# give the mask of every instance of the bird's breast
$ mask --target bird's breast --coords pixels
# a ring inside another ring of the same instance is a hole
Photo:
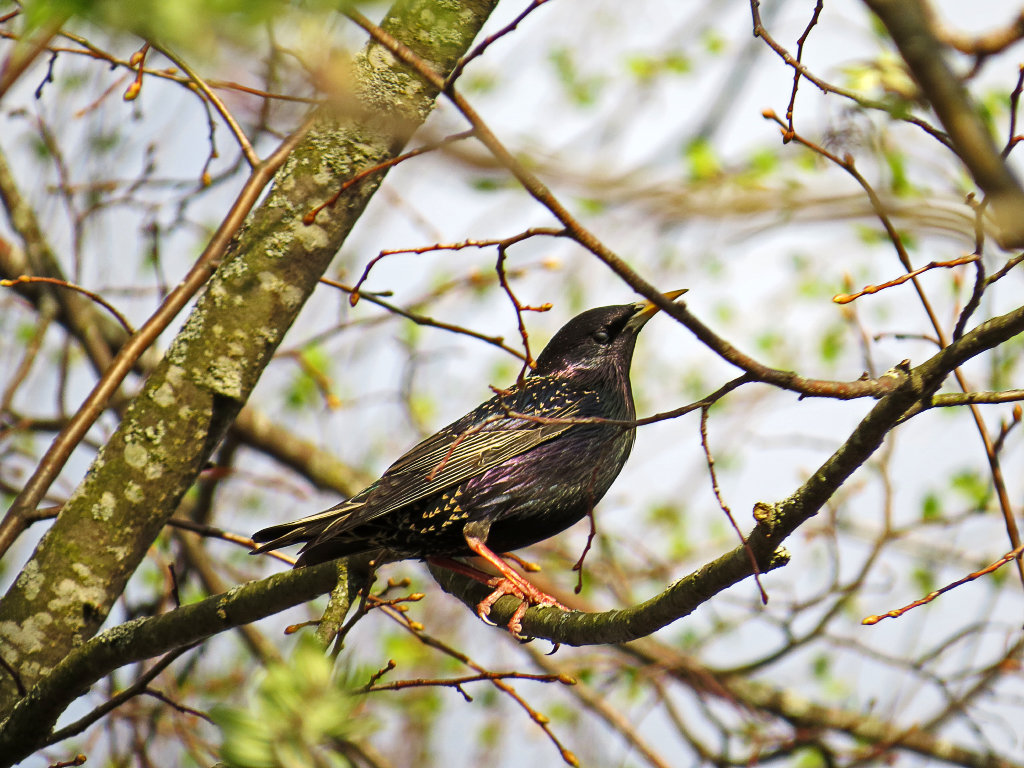
[[[591,511],[605,494],[623,467],[633,443],[633,430],[609,426],[587,425],[577,428],[487,471],[465,483],[463,503],[473,520],[490,521],[492,530],[487,544],[497,551],[513,550],[545,539],[571,526]]]

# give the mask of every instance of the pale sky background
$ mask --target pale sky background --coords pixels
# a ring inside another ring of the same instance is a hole
[[[840,309],[828,300],[852,269],[857,287],[901,274],[890,245],[865,246],[852,223],[784,221],[794,212],[765,193],[762,213],[731,215],[728,193],[708,211],[714,188],[687,187],[681,151],[730,80],[735,52],[754,45],[749,70],[711,137],[724,165],[743,163],[760,149],[778,147],[778,128],[760,115],[767,107],[785,113],[792,71],[751,35],[748,3],[730,0],[705,11],[693,3],[551,1],[468,70],[467,77],[493,77],[494,89],[469,96],[503,141],[537,161],[552,190],[579,212],[583,198],[609,204],[583,219],[603,240],[663,290],[688,287],[687,304],[734,344],[771,364],[821,378],[856,379],[864,369],[863,357],[851,342],[832,368],[820,361],[811,332],[840,321]],[[418,331],[417,364],[409,369],[403,321],[391,321],[335,336],[327,344],[341,410],[284,411],[280,396],[296,372],[288,361],[272,364],[253,395],[261,408],[368,473],[378,472],[421,436],[455,419],[515,376],[515,361],[486,345],[429,328]],[[463,154],[422,157],[393,169],[332,268],[350,283],[379,250],[505,236],[554,221],[500,172],[471,169]],[[722,492],[744,531],[749,529],[752,504],[787,497],[845,438],[872,403],[797,399],[794,394],[747,387],[730,400],[734,410],[709,422]],[[1021,625],[1019,590],[993,604],[988,591],[971,584],[900,620],[849,631],[855,640],[879,652],[875,663],[856,652],[835,651],[847,688],[835,693],[836,704],[881,701],[879,715],[927,716],[934,697],[924,689],[891,697],[893,672],[880,655],[916,653],[956,627],[987,618],[991,626],[947,661],[971,668],[1004,647],[1008,628]],[[632,459],[598,510],[601,531],[637,543],[636,510],[659,504],[680,505],[702,547],[674,571],[675,579],[735,545],[712,495],[700,449],[697,414],[640,429]],[[137,105],[96,112],[61,128],[86,135],[98,120],[120,122],[131,138],[112,177],[137,175],[146,143],[157,142],[158,177],[197,178],[207,151],[207,125],[196,100],[175,87],[152,81]],[[593,258],[562,241],[537,240],[511,250],[509,268],[550,262],[558,268],[533,268],[513,284],[523,303],[557,302],[547,314],[528,316],[535,354],[559,326],[583,307],[634,300],[627,288]],[[922,492],[945,487],[948,475],[969,463],[984,466],[980,442],[968,417],[932,412],[897,430],[894,445],[895,519],[917,520]],[[737,374],[667,318],[655,318],[642,335],[632,373],[640,416],[692,401],[694,380],[708,393]],[[826,578],[824,545],[809,528],[789,541],[792,565],[764,579],[772,599],[764,613],[704,652],[704,661],[728,667],[759,656],[780,637],[770,617],[788,601],[815,595]],[[240,533],[313,512],[338,501],[249,455],[219,493],[240,500],[218,523]],[[151,271],[136,265],[139,220],[118,213],[105,218],[85,254],[79,283],[102,291],[138,324],[152,311],[153,297],[118,296],[113,287],[152,282]],[[833,82],[878,52],[861,2],[830,0],[804,54],[809,69]],[[374,267],[367,290],[393,290],[395,303],[406,305],[440,280],[493,270],[494,251],[392,256]],[[99,86],[73,93],[63,103],[54,84],[35,102],[39,74],[25,76],[0,119],[0,144],[15,158],[25,120],[8,114],[16,103],[54,119],[97,97]],[[826,99],[804,81],[797,104],[797,130],[822,142],[830,133],[856,153],[858,126],[837,96]],[[490,291],[483,300],[444,299],[430,310],[437,317],[516,340],[514,313],[502,294]],[[381,312],[364,302],[350,309],[344,296],[322,286],[281,347],[288,350],[338,321],[376,318]],[[923,314],[907,286],[858,302],[858,310],[871,332],[924,330]],[[933,184],[935,207],[962,208],[948,183],[952,165],[932,139],[910,139],[915,179]],[[675,49],[699,62],[692,74],[662,78],[649,89],[621,75],[630,57]],[[746,581],[661,634],[671,640],[747,610],[755,586]],[[935,3],[949,24],[977,32],[1009,21],[1009,4],[995,0]],[[591,107],[566,106],[566,92],[553,75],[550,50],[571,50],[579,76],[605,82]],[[916,594],[905,562],[893,562],[883,583],[873,578],[861,615],[897,607]],[[429,608],[468,620],[466,632],[482,660],[521,659],[450,598],[432,595]],[[999,522],[987,518],[964,528],[950,545],[975,551],[981,565],[1010,549]],[[777,12],[769,0],[761,8],[776,39],[792,51],[814,4],[788,1]],[[857,193],[858,187],[838,170],[812,176],[793,165],[767,178],[768,186],[789,179],[806,183],[810,197]],[[842,510],[851,525],[877,526],[880,516],[877,478],[863,469],[850,482],[867,488]],[[871,347],[876,375],[906,357],[918,363],[931,353],[927,343],[887,340]],[[918,263],[962,256],[971,246],[964,238],[921,232]],[[164,243],[164,275],[173,283],[201,243],[181,235]],[[987,66],[974,93],[1014,84],[1020,48]],[[822,294],[792,302],[793,261],[809,260],[808,274],[825,285]],[[1024,497],[1019,433],[1003,455],[1012,497],[1018,506]],[[532,734],[508,764],[556,764],[551,745]],[[187,215],[204,225],[218,222],[234,188],[208,195]],[[441,104],[425,130],[434,137],[466,128],[453,107]],[[349,641],[354,654],[375,665],[374,621],[366,620]],[[1020,303],[1020,271],[993,290],[995,313]],[[68,494],[89,464],[84,451],[71,462],[54,492]],[[940,314],[949,319],[953,304],[945,276],[929,275]],[[68,237],[59,203],[48,203],[54,245],[66,252]],[[655,745],[664,738],[663,714],[655,713],[638,727]],[[1020,748],[1022,731],[994,718],[989,736],[998,745],[1013,731]],[[486,195],[468,191],[466,178],[498,180],[504,188]],[[404,376],[422,410],[414,424],[400,396]],[[7,558],[23,563],[41,529],[32,529]],[[487,29],[502,27],[524,5],[504,2]],[[756,342],[769,329],[787,339],[781,348],[763,353]],[[794,679],[807,676],[808,654],[797,653],[786,663]],[[28,413],[48,413],[52,402],[30,403],[28,386],[17,403]],[[236,157],[223,126],[218,132],[223,169]],[[305,612],[296,610],[261,624],[271,634]],[[577,548],[584,542],[584,525],[558,541]],[[863,555],[852,545],[841,561],[852,572]],[[426,588],[438,592],[420,566],[404,565]],[[217,74],[245,82],[247,73],[221,64]],[[71,391],[83,395],[93,379],[82,371]],[[938,577],[958,578],[965,564],[956,561]],[[716,58],[703,47],[713,37],[725,48]],[[18,569],[5,563],[0,583],[4,589]],[[454,716],[474,723],[471,708],[454,708]],[[990,272],[1006,258],[991,247]],[[35,167],[26,160],[21,170],[27,187]],[[93,433],[100,440],[113,423],[108,417]],[[53,389],[42,369],[35,374],[40,388]],[[610,765],[625,764],[614,741]],[[468,143],[461,151],[480,159],[483,151]],[[170,125],[162,115],[169,107],[181,116]],[[912,127],[897,127],[894,136],[916,136]],[[921,546],[943,550],[924,533]],[[87,711],[80,701],[65,718]],[[254,102],[231,96],[235,108]],[[569,585],[574,574],[552,574]],[[655,552],[663,542],[642,540]],[[175,211],[158,211],[165,224]],[[992,426],[998,412],[984,411]]]

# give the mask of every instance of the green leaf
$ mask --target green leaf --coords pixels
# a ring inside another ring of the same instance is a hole
[[[701,36],[701,40],[706,51],[711,54],[719,54],[724,52],[726,48],[726,43],[725,38],[718,33],[710,29],[703,32]]]
[[[891,174],[890,187],[893,193],[899,196],[905,196],[914,191],[907,177],[905,162],[903,154],[895,151],[885,152],[885,158]]]
[[[566,47],[554,49],[550,55],[550,60],[555,68],[555,72],[571,99],[579,106],[588,106],[596,102],[603,79],[596,77],[584,77],[579,73],[572,50]]]
[[[930,569],[922,566],[916,566],[911,573],[912,578],[917,589],[922,595],[929,594],[935,590],[935,582],[934,575]]]
[[[846,335],[846,330],[844,325],[833,325],[826,331],[821,340],[821,344],[820,349],[823,360],[828,363],[833,363],[837,362],[845,347]]]
[[[678,52],[672,52],[662,56],[634,55],[627,58],[626,65],[630,73],[638,80],[647,83],[664,74],[679,75],[689,73],[692,69],[692,63],[688,57]]]
[[[706,180],[718,176],[721,171],[721,164],[709,141],[699,138],[688,144],[684,151],[684,155],[687,162],[690,176],[692,180]]]
[[[825,654],[817,654],[812,661],[812,673],[817,680],[826,680],[830,675],[832,667],[831,658]]]
[[[987,477],[983,477],[978,471],[968,469],[956,473],[951,479],[951,487],[974,507],[980,509],[986,506],[990,493],[990,485]]]
[[[355,712],[360,699],[351,692],[343,679],[336,679],[331,661],[311,635],[301,635],[290,661],[269,665],[248,707],[217,706],[211,712],[221,734],[221,758],[227,765],[239,768],[297,768],[310,765],[344,766],[339,757],[320,747],[335,740],[351,738],[368,730],[370,723]]]

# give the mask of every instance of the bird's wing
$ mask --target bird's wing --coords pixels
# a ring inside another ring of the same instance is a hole
[[[318,538],[322,540],[344,532],[462,482],[558,436],[575,426],[572,422],[554,421],[548,419],[571,419],[580,415],[580,403],[567,401],[561,405],[545,410],[544,421],[506,417],[491,423],[461,428],[461,421],[425,440],[396,461],[369,490],[364,502],[349,509],[336,509],[311,518],[334,516],[335,520],[326,526]]]
[[[253,550],[258,553],[278,548],[293,543],[306,540],[311,534],[315,536],[327,526],[331,520],[348,515],[363,505],[356,496],[353,500],[346,500],[328,509],[290,522],[272,526],[263,529],[253,534],[253,541],[263,544]],[[362,492],[360,497],[366,493]]]
[[[597,392],[575,390],[541,377],[527,379],[523,385],[493,398],[469,414],[420,443],[397,460],[378,481],[351,498],[329,509],[295,521],[266,528],[253,534],[253,540],[261,544],[253,552],[261,552],[300,542],[325,541],[407,505],[458,484],[558,436],[573,428],[573,422],[559,421],[589,415],[600,398]],[[544,419],[512,417],[509,413],[539,413]]]

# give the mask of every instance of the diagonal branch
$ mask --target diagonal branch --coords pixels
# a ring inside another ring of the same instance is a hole
[[[746,542],[681,579],[656,596],[633,607],[601,613],[567,613],[551,608],[530,608],[522,621],[524,634],[570,645],[584,645],[627,642],[650,634],[687,615],[712,596],[753,574],[750,552],[762,573],[784,564],[788,556],[780,547],[784,540],[819,511],[846,480],[873,455],[889,433],[919,401],[928,402],[945,378],[961,364],[1024,331],[1024,306],[1016,310],[983,323],[917,367],[893,372],[898,388],[877,403],[843,443],[791,496],[774,504],[757,504],[754,515],[758,522]],[[472,607],[486,596],[487,588],[449,571],[432,568],[432,574],[442,587]],[[514,598],[503,598],[493,605],[490,618],[497,623],[507,622],[519,603]]]
[[[980,325],[915,369],[900,375],[903,385],[877,403],[843,445],[790,497],[773,505],[758,505],[758,523],[748,541],[667,588],[662,594],[631,608],[600,613],[571,613],[532,607],[523,619],[524,630],[535,636],[570,645],[621,643],[647,635],[688,614],[713,595],[751,575],[750,551],[754,553],[762,573],[784,564],[788,556],[780,549],[781,542],[819,510],[843,482],[872,455],[901,416],[921,398],[928,398],[954,367],[1024,331],[1024,307]],[[168,652],[239,625],[268,616],[331,590],[337,582],[335,562],[274,575],[153,618],[140,619],[104,632],[71,652],[16,705],[9,719],[0,729],[0,753],[14,760],[31,752],[36,739],[42,738],[62,711],[94,682],[120,666]],[[487,589],[445,570],[432,571],[442,586],[472,607],[485,596]],[[507,621],[516,607],[516,600],[504,597],[491,609],[495,622]],[[351,559],[349,569],[365,568],[365,560]]]
[[[948,134],[952,147],[978,185],[987,195],[998,227],[997,240],[1005,249],[1024,246],[1024,190],[1007,165],[961,80],[951,68],[944,55],[945,48],[933,28],[930,9],[924,0],[863,0],[885,26],[918,85]]]
[[[117,668],[187,647],[211,636],[274,614],[318,596],[332,589],[337,581],[337,563],[330,563],[277,574],[266,579],[237,586],[226,592],[155,617],[138,619],[103,632],[71,652],[16,705],[0,729],[0,766],[10,766],[25,758],[46,741],[50,729],[67,706],[96,682]]]
[[[310,130],[288,155],[276,184],[240,231],[242,216],[223,226],[208,251],[226,253],[225,259],[203,265],[218,269],[162,362],[151,374],[119,425],[27,564],[25,573],[0,601],[0,634],[6,659],[29,689],[67,655],[95,634],[130,577],[248,397],[262,371],[381,182],[380,173],[348,189],[341,204],[308,225],[302,218],[314,203],[332,195],[338,177],[346,178],[398,154],[432,108],[438,91],[373,43],[354,61],[355,90],[366,103],[352,114],[340,115],[326,107],[314,113]],[[419,55],[447,73],[470,45],[495,4],[492,0],[467,2],[456,12],[436,15],[437,0],[398,0],[382,24],[394,37],[409,39]],[[20,498],[16,514],[30,513],[77,440],[83,424],[90,423],[105,401],[105,391],[97,391],[65,437],[59,438]],[[123,349],[102,386],[108,387],[129,371],[145,327]],[[0,676],[0,717],[8,713],[18,697],[9,676]],[[425,29],[422,19],[430,13],[437,23]],[[46,633],[47,643],[37,643],[38,632]]]

